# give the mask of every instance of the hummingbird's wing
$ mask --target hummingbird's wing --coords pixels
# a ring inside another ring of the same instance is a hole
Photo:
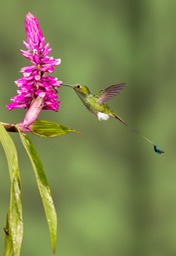
[[[125,83],[120,83],[122,84],[118,84],[110,86],[100,91],[97,96],[99,100],[99,103],[102,104],[107,101],[111,99],[111,98],[115,96],[123,90],[125,86]]]

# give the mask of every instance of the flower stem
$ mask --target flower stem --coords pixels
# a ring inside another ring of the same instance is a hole
[[[6,130],[6,131],[11,132],[18,132],[18,131],[15,124],[11,124],[2,122],[0,122],[1,126],[2,124]]]

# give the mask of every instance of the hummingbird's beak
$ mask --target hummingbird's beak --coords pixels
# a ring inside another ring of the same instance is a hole
[[[72,85],[68,84],[64,84],[62,83],[61,85],[69,87],[72,87]]]

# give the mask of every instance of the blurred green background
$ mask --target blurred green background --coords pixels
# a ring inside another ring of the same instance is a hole
[[[134,127],[142,132],[167,152],[162,155],[155,154],[151,146],[115,120],[111,119],[107,122],[100,122],[85,109],[75,93],[70,89],[65,87],[59,89],[59,96],[62,104],[58,113],[44,111],[39,118],[55,121],[72,128],[79,130],[81,134],[69,134],[60,138],[52,139],[43,139],[30,135],[36,147],[43,162],[53,195],[59,218],[57,255],[68,256],[104,256],[111,255],[132,256],[153,256],[176,255],[176,178],[175,135],[176,123],[175,114],[176,74],[175,70],[176,64],[176,2],[171,0],[166,1],[140,0],[136,1],[126,0],[80,0],[18,1],[2,1],[0,11],[0,78],[1,90],[0,99],[1,121],[16,123],[23,119],[25,111],[21,110],[8,111],[5,107],[11,97],[16,94],[16,86],[13,82],[21,76],[19,72],[21,67],[29,64],[20,53],[20,49],[24,49],[21,41],[25,39],[24,18],[29,11],[37,16],[46,39],[53,49],[51,56],[62,59],[62,64],[56,68],[55,75],[66,83],[82,83],[88,86],[93,93],[115,83],[126,82],[127,86],[123,92],[109,103],[112,109]],[[51,255],[51,249],[48,228],[31,165],[22,147],[17,134],[11,134],[17,146],[20,163],[23,194],[24,237],[21,255]],[[8,169],[3,150],[0,149],[1,160],[0,205],[0,254],[2,254],[4,236],[3,229],[9,202],[9,182]]]

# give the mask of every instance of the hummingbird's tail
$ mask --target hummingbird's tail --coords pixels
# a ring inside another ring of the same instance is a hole
[[[162,150],[149,139],[135,129],[127,124],[123,119],[114,113],[112,113],[112,116],[118,120],[133,131],[134,132],[144,139],[148,142],[153,145],[154,149],[155,152],[159,154],[161,154],[165,152]]]

